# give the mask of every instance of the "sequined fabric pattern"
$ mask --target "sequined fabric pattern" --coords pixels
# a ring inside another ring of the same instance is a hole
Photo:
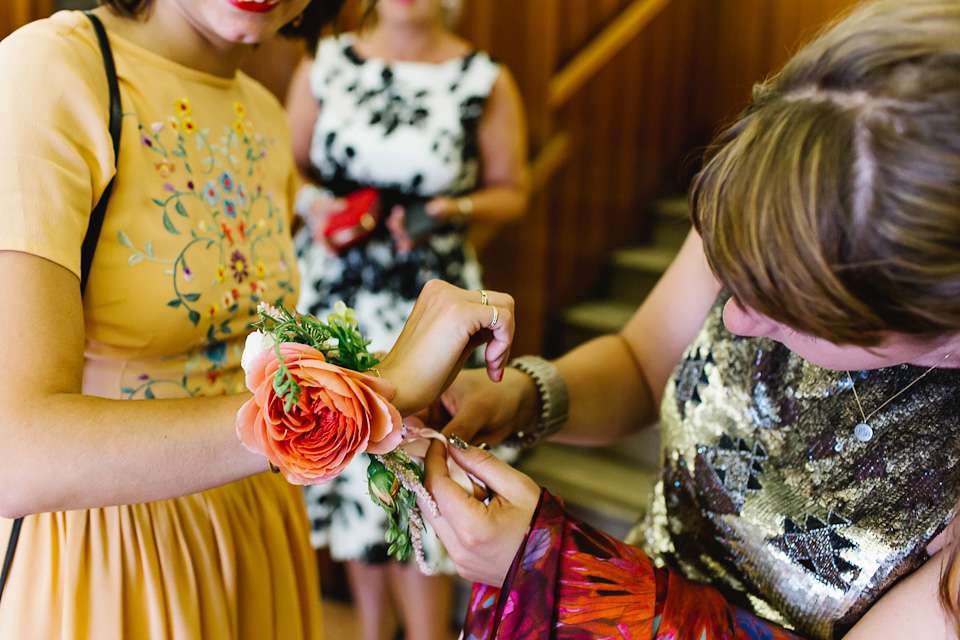
[[[926,369],[907,365],[860,372],[830,371],[810,364],[772,340],[734,337],[722,326],[722,295],[667,386],[661,417],[664,469],[640,542],[652,557],[679,569],[688,577],[718,586],[729,600],[816,638],[840,638],[897,579],[926,561],[925,547],[945,525],[960,494],[960,371],[937,368],[870,418],[873,434],[865,440],[853,434],[861,418],[851,387],[852,380],[867,414],[916,379]]]

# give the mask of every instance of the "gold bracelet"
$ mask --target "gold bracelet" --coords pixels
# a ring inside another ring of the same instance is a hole
[[[374,375],[378,378],[382,379],[382,376],[377,368],[373,367],[363,371],[363,373],[373,372]]]
[[[474,208],[473,201],[468,196],[464,196],[457,199],[457,205],[460,216],[464,220],[468,220],[472,215]]]

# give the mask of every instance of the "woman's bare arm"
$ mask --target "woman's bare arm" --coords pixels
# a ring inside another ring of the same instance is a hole
[[[266,469],[266,458],[249,453],[238,441],[235,430],[236,414],[247,395],[199,399],[142,400],[113,400],[81,395],[84,340],[84,319],[77,277],[63,267],[39,257],[13,251],[0,251],[0,298],[10,301],[0,319],[0,331],[8,338],[0,343],[0,462],[0,516],[13,517],[30,513],[150,501],[178,496],[218,486]]]
[[[691,232],[677,257],[651,293],[619,334],[600,337],[583,344],[555,361],[569,391],[569,420],[553,439],[563,442],[592,445],[603,444],[652,424],[658,416],[661,395],[669,376],[702,324],[720,289],[704,258],[699,237]],[[494,384],[471,371],[464,372],[444,395],[444,406],[453,417],[444,430],[445,434],[457,433],[467,441],[497,443],[512,432],[534,428],[539,416],[539,398],[530,377],[514,369],[506,369],[502,383]]]

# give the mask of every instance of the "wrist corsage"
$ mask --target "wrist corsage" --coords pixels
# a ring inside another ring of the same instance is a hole
[[[416,498],[436,512],[436,505],[423,486],[422,467],[400,446],[422,438],[421,428],[404,426],[398,411],[374,389],[375,379],[362,373],[377,365],[378,359],[366,349],[369,343],[359,332],[353,311],[339,302],[325,323],[310,315],[292,314],[285,309],[260,303],[257,329],[248,337],[241,361],[246,377],[246,385],[254,395],[237,413],[237,432],[242,443],[251,451],[262,455],[291,483],[302,485],[322,484],[333,479],[360,453],[369,453],[372,459],[367,472],[371,499],[388,513],[389,527],[386,536],[391,556],[404,561],[414,552],[422,572],[433,572],[424,562],[420,541],[424,526]],[[426,449],[420,445],[412,448],[418,452]]]

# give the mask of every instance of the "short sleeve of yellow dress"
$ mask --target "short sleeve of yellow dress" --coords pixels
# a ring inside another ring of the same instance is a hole
[[[84,393],[111,398],[137,400],[233,393],[244,387],[239,361],[245,336],[260,299],[295,304],[298,282],[289,227],[294,176],[287,124],[281,106],[265,89],[243,74],[229,80],[187,69],[111,34],[123,105],[123,132],[116,179],[84,299],[87,333]],[[267,472],[211,491],[154,503],[30,516],[25,519],[10,577],[0,605],[0,639],[288,639],[320,637],[319,588],[300,489]],[[113,173],[114,158],[107,126],[107,87],[94,31],[82,13],[62,12],[19,30],[0,45],[0,248],[37,254],[79,274],[80,246],[92,208]],[[5,548],[11,521],[0,519],[0,540]]]

